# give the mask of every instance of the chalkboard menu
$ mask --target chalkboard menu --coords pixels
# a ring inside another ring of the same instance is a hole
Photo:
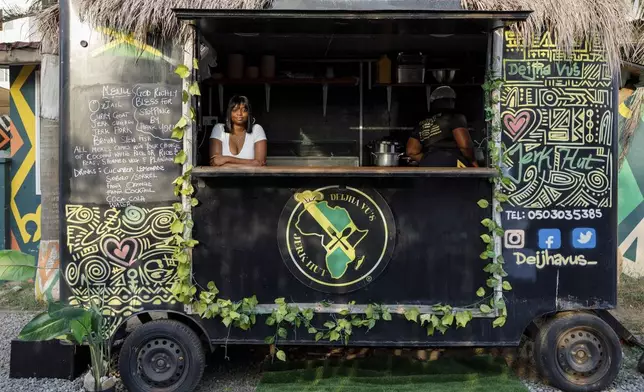
[[[80,97],[72,101],[87,107],[77,109],[75,113],[85,113],[69,120],[72,124],[67,160],[70,170],[70,198],[72,203],[93,203],[106,204],[112,207],[124,207],[152,202],[168,201],[174,199],[171,183],[180,172],[180,166],[173,162],[173,158],[181,148],[181,143],[171,138],[173,126],[181,118],[182,92],[179,85],[143,84],[128,85],[116,84],[102,84],[71,91]]]

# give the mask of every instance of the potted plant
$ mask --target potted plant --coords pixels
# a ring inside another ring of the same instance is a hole
[[[87,391],[96,392],[113,392],[117,378],[110,376],[110,342],[103,330],[103,317],[98,307],[93,303],[87,308],[51,303],[47,311],[40,313],[25,326],[21,331],[18,338],[23,340],[32,341],[59,339],[71,341],[80,345],[85,344],[89,346],[91,362],[91,367],[84,380],[84,386]]]

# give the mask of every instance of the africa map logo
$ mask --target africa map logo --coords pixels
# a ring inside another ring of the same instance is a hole
[[[331,186],[314,190],[303,190],[296,192],[287,204],[281,215],[278,234],[278,240],[284,261],[291,272],[303,283],[317,290],[334,293],[342,293],[356,290],[368,284],[384,270],[393,252],[395,236],[395,230],[393,217],[386,203],[378,193],[372,190],[361,190],[349,187]]]

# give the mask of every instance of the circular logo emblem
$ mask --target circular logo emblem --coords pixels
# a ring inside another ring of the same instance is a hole
[[[344,293],[356,290],[370,283],[384,270],[392,255],[395,242],[395,224],[392,213],[384,199],[374,190],[335,186],[329,186],[313,190],[299,190],[288,202],[281,214],[278,230],[278,240],[282,257],[290,271],[303,283],[310,287],[320,291],[332,293]]]

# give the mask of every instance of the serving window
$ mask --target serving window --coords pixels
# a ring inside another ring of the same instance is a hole
[[[314,174],[379,176],[402,175],[491,176],[495,171],[487,168],[487,129],[484,117],[484,92],[482,87],[488,67],[489,20],[483,17],[471,18],[455,13],[441,13],[442,19],[428,14],[355,13],[351,14],[330,12],[307,14],[264,12],[229,12],[220,15],[213,11],[177,10],[178,17],[195,20],[201,57],[198,131],[194,140],[197,166],[194,174],[208,176],[231,175],[309,175]],[[246,97],[250,108],[244,127],[255,131],[258,124],[265,134],[266,156],[261,165],[235,160],[230,164],[213,161],[213,154],[252,158],[247,144],[264,141],[262,135],[235,135],[236,124],[244,118],[228,109],[233,97]],[[217,150],[212,149],[216,139],[220,145]]]

